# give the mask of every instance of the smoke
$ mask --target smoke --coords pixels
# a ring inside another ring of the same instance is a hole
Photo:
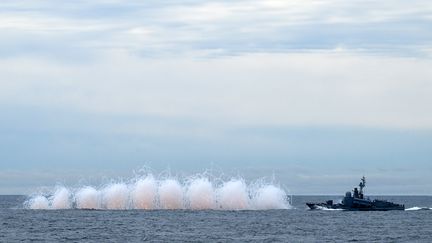
[[[291,208],[286,192],[276,185],[259,181],[249,184],[242,178],[233,178],[225,181],[217,180],[217,183],[211,180],[208,176],[198,175],[182,180],[172,177],[157,179],[151,173],[141,177],[136,178],[128,183],[122,182],[109,183],[98,188],[90,186],[76,188],[56,187],[52,193],[33,195],[24,203],[24,207],[30,209],[100,209],[115,210],[138,209],[142,210],[163,209],[220,210],[253,210],[286,209]]]

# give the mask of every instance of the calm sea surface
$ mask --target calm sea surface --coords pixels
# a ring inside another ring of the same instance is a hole
[[[308,201],[316,202],[339,198],[335,196],[293,196],[293,203],[294,209],[286,210],[246,211],[222,211],[156,210],[147,211],[141,210],[31,210],[22,208],[22,204],[26,200],[26,196],[0,196],[0,242],[35,241],[52,241],[125,242],[155,241],[164,242],[205,242],[209,241],[216,242],[248,241],[263,242],[350,242],[354,241],[367,242],[432,242],[432,210],[416,210],[420,207],[432,208],[432,196],[389,196],[384,198],[398,203],[402,203],[413,210],[401,211],[375,212],[364,212],[307,210],[304,203]]]

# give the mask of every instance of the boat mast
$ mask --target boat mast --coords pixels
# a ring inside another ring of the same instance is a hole
[[[365,186],[366,180],[365,182],[365,178],[364,175],[361,179],[361,181],[359,185],[360,189],[359,195],[360,193],[360,197],[362,200],[364,196],[363,195],[363,189]]]

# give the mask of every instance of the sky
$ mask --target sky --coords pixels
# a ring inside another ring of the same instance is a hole
[[[432,195],[432,2],[428,0],[345,1],[341,0],[183,1],[122,1],[118,0],[70,1],[38,0],[29,1],[1,0],[0,8],[0,194],[28,194],[40,188],[62,184],[70,186],[131,178],[144,167],[156,173],[170,170],[173,175],[189,175],[206,171],[223,176],[240,176],[247,179],[270,178],[283,186],[292,194],[342,194],[358,183],[361,176],[366,175],[368,182],[367,193]]]

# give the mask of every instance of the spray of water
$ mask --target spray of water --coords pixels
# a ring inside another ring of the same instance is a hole
[[[63,187],[60,187],[56,189],[51,199],[51,207],[54,209],[70,209],[72,205],[71,200],[71,194],[69,190],[67,188]]]
[[[51,193],[31,196],[24,204],[25,208],[32,209],[103,209],[114,210],[137,209],[145,210],[156,209],[226,210],[252,210],[291,209],[286,192],[281,187],[260,181],[248,184],[242,179],[232,179],[225,181],[213,181],[206,176],[198,175],[182,180],[171,178],[158,179],[149,174],[132,180],[128,183],[120,182],[107,184],[98,188],[88,186],[77,188],[56,187]]]
[[[102,191],[104,206],[104,208],[109,209],[127,209],[128,207],[128,201],[129,193],[127,185],[123,183],[114,183],[105,187]]]
[[[171,179],[167,179],[163,181],[162,181],[159,188],[159,197],[160,207],[164,209],[179,209],[183,208],[183,191],[181,186],[177,180]]]
[[[247,186],[243,180],[230,180],[230,181],[223,183],[222,187],[218,189],[217,193],[218,195],[218,199],[219,205],[221,209],[230,210],[240,210],[249,208],[250,199],[248,195]]]
[[[405,209],[405,211],[411,211],[426,210],[432,210],[432,208],[424,207],[413,207]]]
[[[153,176],[149,175],[143,179],[140,179],[136,181],[131,192],[131,197],[133,205],[135,209],[155,209],[156,207],[157,187],[157,183]]]
[[[49,203],[48,199],[44,196],[42,195],[38,195],[33,197],[27,202],[25,202],[25,206],[31,209],[49,209]]]
[[[99,193],[95,188],[87,186],[80,189],[79,189],[75,195],[76,204],[76,208],[81,209],[99,209],[100,207]]]
[[[288,196],[282,189],[273,185],[266,185],[259,188],[253,198],[254,209],[255,208],[259,210],[278,209],[288,209],[288,204],[286,203],[286,199]]]
[[[190,208],[195,210],[214,209],[216,208],[216,203],[214,189],[212,184],[208,178],[199,178],[197,179],[191,180],[187,190],[187,197],[189,204]]]

